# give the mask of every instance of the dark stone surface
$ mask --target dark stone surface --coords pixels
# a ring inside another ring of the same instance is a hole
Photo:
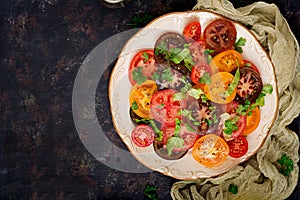
[[[0,2],[0,70],[1,74],[0,85],[0,177],[0,199],[144,199],[143,190],[148,183],[157,186],[160,199],[170,199],[169,191],[172,184],[175,180],[156,172],[137,174],[120,172],[106,166],[96,160],[84,147],[79,138],[74,125],[72,113],[72,92],[74,80],[78,70],[87,54],[97,45],[112,35],[131,29],[132,18],[137,14],[148,15],[155,17],[174,11],[185,11],[190,9],[195,5],[196,0],[181,1],[177,0],[136,0],[126,1],[121,8],[109,8],[95,0],[78,1],[70,0],[13,0]],[[99,91],[102,94],[98,112],[99,120],[110,139],[117,145],[125,148],[119,137],[114,130],[111,120],[107,90],[111,68],[108,68],[101,79]],[[285,16],[298,40],[300,39],[300,4],[298,0],[278,0],[266,2],[277,4]],[[293,200],[300,199],[300,183],[289,199]],[[251,4],[254,0],[240,0],[239,3],[234,3],[236,7]],[[298,133],[300,125],[298,117],[290,127]]]

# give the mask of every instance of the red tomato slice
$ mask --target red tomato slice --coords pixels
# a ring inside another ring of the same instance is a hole
[[[191,45],[189,45],[189,49],[194,62],[197,63],[207,63],[207,59],[205,53],[206,48],[207,50],[207,46],[204,40],[200,40],[196,42],[191,42]]]
[[[185,102],[183,101],[174,100],[173,97],[174,94],[177,93],[175,90],[169,89],[165,89],[167,90],[163,90],[159,91],[152,96],[151,101],[150,107],[150,111],[154,119],[161,123],[162,124],[168,126],[175,126],[175,119],[177,118],[181,119],[181,117],[180,110],[184,108],[185,106]]]
[[[185,26],[183,32],[184,37],[187,42],[191,42],[198,41],[200,39],[201,35],[201,26],[199,22],[191,22]]]
[[[256,71],[256,72],[260,74],[259,70],[258,69],[251,61],[245,60],[244,61],[244,67],[249,67]]]
[[[236,38],[237,32],[235,27],[229,20],[223,19],[219,19],[212,21],[205,29],[203,34],[205,42],[206,42],[209,48],[215,50],[214,54],[215,53],[218,53],[229,49],[233,49],[234,44],[236,40]]]
[[[232,132],[231,137],[232,138],[236,138],[240,136],[244,131],[246,127],[246,116],[240,115],[239,114],[239,118],[237,122],[236,123],[236,124],[238,128],[238,129]]]
[[[147,79],[152,80],[152,75],[156,72],[157,68],[154,57],[154,52],[155,51],[146,49],[147,50],[142,50],[135,54],[130,64],[128,73],[131,84],[133,85],[137,82],[133,79],[133,70],[137,68],[138,67],[142,67],[142,72],[144,77],[145,76]]]
[[[200,84],[201,80],[201,76],[202,78],[204,74],[207,73],[209,74],[209,78],[212,74],[212,70],[211,68],[208,64],[204,63],[200,63],[202,64],[198,64],[193,67],[191,73],[191,78],[192,82],[198,85],[204,85],[205,83]]]
[[[154,134],[155,136],[153,129],[149,126],[144,124],[140,124],[139,126],[138,124],[132,132],[131,137],[134,143],[135,144],[140,147],[146,147],[152,144],[154,140]]]
[[[243,136],[239,136],[239,137],[232,139],[228,141],[227,142],[227,143],[229,147],[229,155],[234,158],[238,158],[241,157],[247,153],[248,149],[248,143],[247,139]]]

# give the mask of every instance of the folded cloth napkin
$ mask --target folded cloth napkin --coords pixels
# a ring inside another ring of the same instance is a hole
[[[199,200],[204,199],[212,200],[225,199],[233,199],[250,200],[257,199],[261,200],[266,199],[272,199],[277,200],[287,198],[292,192],[297,184],[299,169],[297,164],[299,160],[298,147],[299,149],[299,140],[297,134],[287,128],[294,118],[298,116],[300,112],[300,76],[299,53],[299,46],[285,19],[284,19],[276,5],[263,2],[257,2],[247,6],[235,9],[233,5],[227,0],[199,0],[193,9],[196,10],[207,10],[219,14],[243,24],[254,34],[268,53],[274,65],[277,79],[279,98],[279,108],[277,117],[264,144],[255,155],[246,162],[239,165],[232,170],[218,177],[203,179],[184,181],[179,181],[173,184],[171,191],[172,198],[182,200],[195,199]],[[289,176],[285,176],[280,173],[276,167],[277,160],[284,154],[288,155],[293,161],[295,167]],[[236,195],[229,191],[229,186],[232,184],[239,187]]]

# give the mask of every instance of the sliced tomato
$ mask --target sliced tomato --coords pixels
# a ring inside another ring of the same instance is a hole
[[[236,93],[237,93],[236,97],[236,101],[237,101],[243,105],[247,98],[250,102],[250,103],[254,102],[261,92],[262,90],[263,85],[262,80],[260,76],[257,72],[252,69],[247,67],[244,67],[240,69],[240,80],[237,86]]]
[[[150,126],[143,124],[139,124],[141,125],[137,125],[132,132],[131,137],[134,144],[140,147],[146,147],[152,144],[154,140],[154,135],[155,135],[153,130]]]
[[[156,81],[148,80],[141,84],[137,84],[137,82],[131,89],[129,99],[130,104],[131,108],[139,117],[147,119],[151,119],[150,106],[151,96],[152,98],[153,93],[157,90],[157,86],[155,82]]]
[[[203,35],[204,39],[207,44],[209,48],[215,50],[215,54],[229,49],[233,49],[234,44],[236,40],[237,31],[233,23],[228,20],[224,19],[217,19],[208,24],[204,31]]]
[[[237,125],[238,129],[232,132],[231,137],[232,138],[236,138],[240,136],[244,131],[246,127],[246,116],[240,115],[239,114],[239,118],[238,120],[235,124]]]
[[[164,90],[159,91],[152,96],[151,100],[151,104],[150,111],[154,119],[161,123],[162,124],[168,126],[175,126],[175,120],[176,118],[181,119],[181,117],[180,110],[184,108],[185,108],[185,104],[184,100],[180,101],[176,100],[173,98],[175,93],[178,91],[170,89],[166,89]]]
[[[257,67],[256,68],[256,64],[255,66],[251,61],[247,60],[244,60],[244,67],[248,67],[252,69],[258,73],[259,75],[260,73]]]
[[[154,51],[149,49],[144,49],[146,50],[142,50],[135,54],[130,63],[128,74],[130,82],[133,86],[136,82],[133,76],[133,70],[137,68],[137,67],[141,67],[142,69],[142,75],[145,76],[146,79],[152,79],[153,74],[156,72],[157,68],[156,64],[154,57]]]
[[[207,134],[207,135],[200,137],[194,144],[192,152],[193,158],[201,164],[207,167],[212,167],[220,165],[225,161],[229,154],[229,147],[225,140],[218,136],[214,134]]]
[[[260,120],[260,110],[258,106],[256,106],[254,110],[251,111],[251,115],[247,115],[246,120],[246,126],[244,132],[243,130],[243,135],[247,135],[251,133],[258,127]]]
[[[227,50],[218,54],[214,57],[213,58],[210,63],[210,66],[218,72],[232,72],[238,68],[239,67],[243,67],[244,65],[244,61],[241,54],[238,52],[234,50]]]
[[[197,63],[207,63],[207,59],[205,53],[207,46],[204,40],[200,40],[196,42],[191,42],[191,45],[189,45],[189,49],[194,62]]]
[[[228,72],[218,72],[220,73],[213,74],[211,77],[211,83],[205,85],[203,90],[208,99],[216,103],[222,104],[226,104],[234,100],[236,93],[236,88],[231,94],[227,95],[225,94],[228,87],[230,85],[234,78],[234,76]]]
[[[210,66],[208,64],[204,63],[199,63],[201,64],[196,64],[198,65],[193,66],[191,73],[191,78],[192,82],[198,85],[200,85],[205,86],[203,85],[207,82],[205,82],[205,79],[201,79],[206,72],[208,75],[209,80],[212,74],[212,71]],[[202,81],[204,82],[201,82]]]
[[[231,139],[232,140],[227,141],[228,147],[229,145],[229,156],[233,157],[234,158],[239,158],[246,154],[248,150],[248,143],[247,139],[243,136],[239,136],[239,137]]]
[[[187,42],[191,42],[198,41],[200,39],[201,35],[201,26],[199,22],[191,22],[185,26],[183,32],[184,37]]]

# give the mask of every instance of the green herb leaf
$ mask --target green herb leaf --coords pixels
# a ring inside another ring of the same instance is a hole
[[[271,94],[273,92],[273,88],[272,85],[268,84],[267,84],[263,86],[262,92],[265,94]]]
[[[202,94],[204,94],[204,92],[199,88],[200,89],[190,88],[188,91],[188,95],[195,98],[195,99],[199,99]]]
[[[157,191],[157,188],[155,186],[147,184],[145,190],[144,188],[144,192],[143,193],[146,198],[150,200],[158,200],[158,195],[156,191]]]
[[[293,170],[293,160],[289,158],[290,157],[285,154],[277,161],[280,165],[279,168],[279,172],[283,174],[285,176],[289,176],[290,174]]]
[[[237,117],[239,116],[235,117],[232,119],[230,119],[226,120],[224,126],[225,124],[225,126],[224,130],[223,130],[225,134],[230,135],[235,131],[238,130],[238,126],[236,124],[237,120],[238,122],[239,117]]]
[[[231,192],[233,194],[237,194],[238,192],[238,187],[236,185],[232,184],[230,184],[229,187],[229,192]]]
[[[131,106],[132,110],[137,110],[138,109],[138,105],[136,101],[133,101]]]
[[[237,70],[236,70],[234,78],[229,86],[225,92],[225,96],[229,96],[233,93],[235,89],[238,85],[240,78],[240,71],[238,67]]]
[[[143,71],[142,67],[138,67],[132,70],[132,74],[133,80],[137,82],[139,84],[141,84],[146,81],[146,77],[143,75]]]
[[[172,82],[173,78],[173,72],[172,74],[171,69],[169,66],[168,68],[164,69],[162,73],[162,79],[168,81],[168,82]]]
[[[211,84],[212,82],[210,75],[208,72],[205,72],[202,76],[199,81],[200,84]]]
[[[172,154],[172,150],[175,148],[183,148],[184,146],[184,140],[182,138],[178,137],[170,137],[167,142],[166,148],[167,146],[167,151],[168,155],[171,155]]]
[[[144,60],[142,61],[145,63],[149,61],[149,56],[147,52],[143,52],[142,57],[143,55]]]
[[[244,52],[243,51],[242,47],[245,46],[246,42],[246,39],[241,37],[241,38],[238,39],[234,45],[236,51],[238,51],[240,53]]]
[[[180,131],[181,123],[179,119],[177,117],[175,120],[175,124],[174,137],[180,137]]]
[[[152,79],[155,80],[159,80],[160,79],[160,75],[156,72],[152,75]]]

